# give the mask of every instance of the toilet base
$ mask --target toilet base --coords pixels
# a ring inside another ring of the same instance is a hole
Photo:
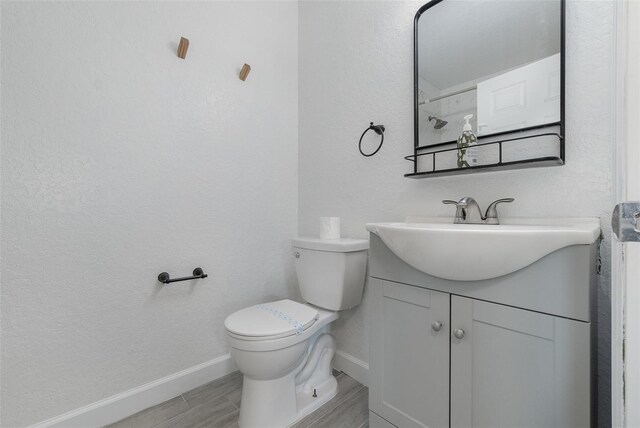
[[[313,396],[313,391],[309,392],[303,391],[295,392],[293,378],[289,376],[276,380],[261,381],[244,378],[242,400],[239,422],[239,427],[262,427],[269,428],[280,427],[285,428],[293,425],[322,406],[338,394],[338,385],[336,379],[332,374],[328,379],[314,388],[316,397]],[[269,414],[269,419],[265,421],[264,414]]]
[[[289,426],[291,420],[297,418],[295,382],[293,373],[279,379],[271,380],[255,380],[244,376],[241,403],[238,424],[242,428],[281,427]]]
[[[315,388],[317,397],[313,397],[313,395],[308,393],[300,392],[296,393],[297,402],[299,410],[298,413],[297,418],[287,426],[291,426],[298,422],[319,408],[337,395],[338,391],[338,387],[336,378],[333,375],[323,383]]]
[[[313,336],[309,341],[311,345],[297,368],[290,373],[280,378],[267,380],[253,379],[247,376],[246,371],[243,380],[242,399],[238,424],[242,428],[284,428],[292,425],[317,409],[327,402],[337,394],[338,390],[337,379],[332,375],[331,362],[335,353],[335,342],[331,335],[324,333],[324,329]]]

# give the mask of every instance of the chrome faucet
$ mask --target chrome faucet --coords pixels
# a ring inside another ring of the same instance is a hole
[[[454,224],[476,224],[499,225],[497,210],[498,203],[513,202],[515,198],[505,198],[496,200],[489,205],[483,217],[480,207],[473,197],[463,197],[460,201],[446,200],[441,201],[445,204],[449,204],[456,205],[456,211]]]

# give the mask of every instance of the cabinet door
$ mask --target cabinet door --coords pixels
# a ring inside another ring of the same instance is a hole
[[[371,311],[370,376],[370,409],[398,427],[449,427],[449,324],[450,302],[449,294],[427,290],[422,288],[370,278],[373,307]],[[432,323],[440,323],[440,329],[432,327]]]
[[[451,308],[451,427],[510,427],[590,427],[590,324],[462,297],[453,296]]]

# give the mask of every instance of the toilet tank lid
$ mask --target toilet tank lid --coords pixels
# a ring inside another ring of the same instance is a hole
[[[293,247],[307,249],[335,252],[352,252],[366,250],[369,248],[369,241],[365,239],[342,238],[338,239],[322,239],[315,237],[299,237],[292,240]]]

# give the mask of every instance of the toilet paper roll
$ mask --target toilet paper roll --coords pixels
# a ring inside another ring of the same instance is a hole
[[[320,231],[319,235],[321,239],[340,239],[340,217],[320,217]]]

